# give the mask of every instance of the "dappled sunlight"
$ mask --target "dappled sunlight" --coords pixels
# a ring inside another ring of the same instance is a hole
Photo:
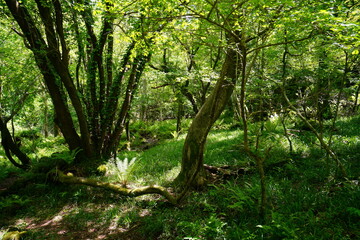
[[[161,181],[161,182],[168,183],[172,182],[177,176],[179,173],[181,169],[181,165],[179,164],[178,166],[174,167],[173,168],[169,170],[164,172],[163,177]]]
[[[59,216],[56,216],[52,219],[51,219],[48,221],[40,225],[42,227],[44,227],[50,225],[56,225],[57,223],[62,221],[63,220],[63,216],[57,215]]]
[[[37,218],[23,218],[15,220],[13,226],[28,232],[28,236],[32,236],[32,239],[37,239],[38,234],[42,234],[48,238],[63,240],[76,237],[76,239],[108,239],[112,236],[118,236],[120,240],[122,235],[126,235],[134,228],[133,223],[134,219],[147,217],[147,216],[151,215],[151,210],[144,208],[139,208],[132,204],[124,204],[119,207],[119,206],[112,204],[105,206],[106,205],[86,204],[87,203],[79,205],[66,205],[58,212],[52,216],[44,220],[40,220]],[[138,201],[151,201],[154,199],[148,198]]]
[[[246,158],[246,155],[241,153],[240,148],[241,139],[242,131],[238,130],[228,130],[226,131],[222,130],[220,131],[216,131],[210,132],[205,148],[204,161],[206,164],[217,165],[223,165],[225,164],[230,165],[234,165]]]
[[[46,196],[41,202],[31,202],[33,209],[26,212],[28,217],[16,217],[7,222],[7,226],[14,226],[27,231],[31,239],[57,239],[61,240],[76,239],[132,239],[136,240],[155,239],[173,239],[175,235],[180,238],[188,236],[210,236],[230,234],[241,226],[251,229],[251,225],[257,226],[257,210],[260,188],[258,175],[253,171],[232,180],[209,186],[205,191],[191,193],[186,203],[180,207],[172,207],[161,195],[147,195],[131,198],[121,197],[113,193],[88,187],[70,188],[59,186],[49,188],[37,186],[29,189],[43,190]],[[332,224],[333,216],[326,213],[330,207],[344,222],[350,216],[342,217],[341,212],[356,211],[358,198],[356,194],[359,186],[358,179],[343,182],[329,177],[330,167],[326,162],[325,155],[317,145],[310,142],[314,139],[307,131],[292,136],[295,154],[288,156],[289,144],[286,138],[280,134],[273,135],[269,138],[261,138],[260,151],[264,152],[267,148],[272,147],[265,161],[266,166],[274,163],[286,161],[283,165],[277,165],[266,172],[268,199],[273,211],[277,214],[276,222],[264,226],[272,227],[276,230],[290,229],[297,224],[310,229],[324,226],[320,222]],[[181,168],[181,155],[182,141],[172,139],[145,151],[123,153],[121,159],[137,157],[134,166],[134,170],[128,178],[127,186],[130,188],[152,184],[166,185],[176,177]],[[241,152],[241,130],[236,130],[215,131],[209,135],[209,140],[206,147],[205,162],[216,165],[238,165],[243,163],[252,168],[245,154]],[[333,138],[340,155],[345,155],[351,164],[359,164],[354,161],[360,141],[358,136],[343,136],[339,134]],[[112,170],[100,177],[93,177],[109,183],[113,180],[121,184],[115,176],[117,172]],[[313,221],[314,227],[306,225],[309,221]]]
[[[35,1],[5,0],[2,5],[0,57],[0,239],[63,240],[129,240],[312,239],[360,239],[360,82],[359,73],[360,47],[359,1],[351,0],[296,1],[200,0],[169,1],[165,0],[89,0],[85,1],[39,0]]]

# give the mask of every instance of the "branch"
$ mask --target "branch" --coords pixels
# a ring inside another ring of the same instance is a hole
[[[19,32],[15,27],[10,28],[18,35],[23,38],[24,46],[29,49],[31,49],[31,47],[29,43],[27,42],[26,37],[23,33]]]
[[[245,40],[246,43],[251,41],[252,40],[260,37],[264,35],[269,31],[272,29],[273,29],[275,20],[279,17],[282,9],[283,9],[284,5],[282,4],[281,4],[276,11],[276,14],[267,22],[269,22],[269,26],[264,29],[260,32],[256,34],[256,36],[251,37]]]
[[[55,18],[56,30],[58,34],[61,45],[62,51],[62,59],[66,66],[67,64],[68,66],[69,56],[69,51],[66,44],[64,31],[63,22],[64,21],[62,8],[60,3],[59,0],[55,0],[53,3],[55,11]]]
[[[6,123],[10,121],[22,108],[26,100],[30,94],[26,91],[29,89],[25,90],[23,94],[20,99],[18,99],[17,103],[15,105],[14,109],[11,109],[11,112],[9,116],[5,117],[4,118],[4,122]]]
[[[177,199],[168,192],[167,189],[161,186],[150,186],[142,187],[131,189],[125,188],[115,184],[105,182],[97,181],[97,180],[80,177],[76,177],[69,175],[64,174],[61,170],[56,170],[51,173],[55,173],[55,178],[62,183],[75,184],[85,185],[88,186],[100,188],[114,192],[124,196],[135,197],[144,195],[149,194],[158,194],[164,197],[171,203],[175,205],[177,204]]]
[[[309,36],[303,38],[290,41],[286,41],[277,43],[273,43],[260,46],[248,51],[248,53],[249,53],[265,48],[273,46],[283,45],[286,44],[290,44],[295,42],[299,42],[312,38],[314,34],[314,29],[309,35]]]
[[[290,101],[285,91],[284,86],[284,81],[281,87],[282,93],[284,98],[288,104],[290,109],[292,109],[296,114],[310,129],[319,141],[321,146],[328,154],[331,158],[335,160],[335,161],[339,167],[343,176],[343,177],[347,177],[346,169],[345,168],[338,157],[337,156],[332,150],[329,145],[325,142],[323,138],[318,132],[315,128],[300,112]]]
[[[156,89],[164,87],[171,85],[170,83],[167,83],[157,86],[152,87],[152,89]]]
[[[185,8],[191,12],[193,16],[198,18],[201,19],[205,20],[214,25],[219,27],[219,28],[224,30],[226,32],[231,36],[238,40],[241,40],[234,32],[224,26],[224,24],[221,24],[214,21],[209,18],[209,17],[199,13],[186,5],[182,4]]]

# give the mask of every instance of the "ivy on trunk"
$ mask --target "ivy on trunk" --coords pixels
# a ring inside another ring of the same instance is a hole
[[[124,128],[125,123],[139,80],[146,65],[150,58],[150,54],[146,51],[144,46],[138,46],[141,39],[132,39],[124,53],[119,67],[116,69],[113,59],[113,53],[114,15],[111,2],[106,2],[102,16],[102,28],[96,35],[92,13],[92,4],[88,2],[78,2],[84,8],[81,12],[70,6],[68,2],[36,0],[34,5],[16,0],[5,0],[8,9],[20,28],[26,45],[33,53],[36,63],[44,78],[45,83],[53,104],[56,117],[55,121],[59,127],[68,145],[70,150],[81,149],[78,159],[101,158],[108,158],[116,149]],[[70,49],[68,38],[69,34],[65,34],[66,30],[70,25],[70,32],[76,36],[78,58],[74,77],[70,70]],[[134,23],[135,29],[140,29],[144,21],[140,19]],[[86,76],[80,76],[80,68],[86,71]],[[71,115],[72,108],[75,112],[76,116]],[[81,26],[85,26],[87,30],[82,31]],[[122,103],[118,99],[123,99]]]

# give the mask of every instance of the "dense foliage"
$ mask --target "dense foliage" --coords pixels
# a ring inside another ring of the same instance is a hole
[[[171,0],[39,0],[31,1],[5,0],[0,3],[0,128],[2,149],[0,153],[0,209],[4,226],[16,225],[19,230],[29,230],[29,239],[73,238],[84,239],[104,236],[134,239],[305,239],[356,239],[359,235],[359,165],[357,161],[359,144],[360,44],[360,3],[350,0],[303,1],[287,0],[233,0],[229,1]],[[171,203],[148,196],[131,199],[74,184],[99,187],[129,196],[159,193]],[[24,219],[24,226],[14,220],[33,216],[34,224]],[[48,237],[39,226],[54,226]],[[38,201],[49,210],[33,204]],[[102,211],[89,211],[96,206]],[[62,225],[67,229],[60,234]],[[94,219],[100,217],[98,225]]]

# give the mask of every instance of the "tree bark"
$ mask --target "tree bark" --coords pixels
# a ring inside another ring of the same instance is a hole
[[[190,127],[184,144],[182,156],[182,164],[181,171],[175,180],[178,185],[190,185],[195,187],[202,186],[205,182],[205,173],[203,165],[203,155],[207,136],[213,124],[218,118],[225,107],[234,89],[237,78],[238,67],[237,60],[239,57],[239,53],[235,46],[230,46],[227,50],[225,60],[223,64],[221,74],[217,82],[213,91],[207,99],[195,117]]]
[[[6,124],[0,116],[0,125],[1,139],[1,143],[5,151],[5,153],[7,157],[13,165],[17,167],[25,170],[29,168],[30,166],[30,158],[20,150],[18,146],[14,141],[12,137],[10,132],[7,127]],[[12,155],[13,154],[19,159],[21,163],[16,162],[13,158]]]
[[[159,186],[150,186],[142,187],[131,189],[127,188],[117,185],[109,183],[86,178],[72,176],[71,174],[67,175],[60,171],[55,170],[54,174],[56,179],[57,178],[60,182],[70,184],[77,184],[84,185],[101,188],[107,190],[117,193],[124,196],[134,197],[149,194],[157,194],[161,195],[167,199],[171,203],[175,205],[177,204],[177,199],[168,192],[166,188]]]
[[[140,54],[134,61],[131,72],[129,78],[125,95],[120,111],[117,118],[118,119],[114,127],[114,129],[109,138],[107,142],[105,140],[102,150],[103,150],[102,155],[106,157],[110,156],[112,151],[116,150],[116,146],[117,146],[120,140],[121,135],[125,127],[126,118],[131,107],[132,100],[134,96],[134,93],[137,88],[140,78],[147,63],[150,59],[152,55],[145,56]]]
[[[90,3],[83,3],[90,5],[81,14],[83,18],[79,20],[73,11],[74,30],[77,37],[78,52],[79,56],[74,80],[69,70],[69,52],[63,26],[65,22],[61,3],[71,9],[70,3],[54,0],[35,0],[34,7],[37,11],[29,11],[27,1],[11,0],[5,0],[9,10],[21,29],[27,46],[33,53],[37,64],[43,76],[48,91],[53,103],[56,117],[56,123],[59,127],[68,145],[70,150],[83,149],[79,154],[77,160],[106,157],[116,149],[123,127],[124,121],[130,108],[133,95],[142,72],[150,56],[145,56],[140,49],[134,60],[131,57],[138,39],[134,39],[125,52],[117,75],[113,74],[113,61],[112,57],[114,40],[112,36],[114,17],[109,9],[105,10],[99,35],[96,35]],[[87,85],[85,90],[80,81],[80,74],[81,62],[87,73]],[[125,78],[129,77],[128,84],[123,103],[119,105],[119,99],[123,97],[122,84]],[[76,115],[73,119],[68,104],[68,97]],[[82,31],[77,21],[83,21],[87,29]],[[134,24],[136,29],[141,30],[142,20]],[[79,126],[79,135],[75,126],[76,122]],[[105,2],[106,6],[111,7],[111,2]],[[157,31],[160,31],[166,24],[162,24]],[[81,37],[84,32],[86,40]],[[126,71],[132,71],[127,76]],[[39,20],[34,19],[39,16]],[[106,53],[106,43],[108,48]]]
[[[64,73],[60,74],[57,72],[59,69],[59,65],[64,64],[58,62],[54,65],[53,61],[55,56],[59,57],[58,51],[52,52],[57,45],[57,44],[51,35],[51,26],[46,25],[46,32],[49,46],[47,45],[35,23],[28,11],[23,5],[23,4],[16,0],[5,0],[6,3],[12,15],[22,30],[30,48],[35,56],[35,60],[43,76],[54,106],[57,118],[57,123],[65,139],[69,146],[70,150],[73,150],[78,148],[82,148],[81,140],[75,129],[74,123],[69,110],[61,87],[62,75],[68,74],[68,70]],[[40,1],[39,4],[41,6]]]

